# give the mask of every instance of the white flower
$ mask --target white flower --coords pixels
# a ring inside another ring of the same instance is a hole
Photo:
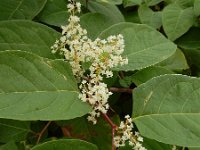
[[[81,4],[82,3],[78,2],[76,4],[77,9],[80,14],[81,11]]]
[[[93,109],[93,111],[89,113],[88,120],[93,122],[95,125],[96,121],[96,118],[100,116],[100,113],[107,113],[109,107],[108,100],[111,94],[108,89],[107,85],[103,81],[103,77],[109,78],[113,76],[112,68],[121,65],[128,63],[127,58],[122,58],[121,55],[124,50],[124,40],[122,35],[114,35],[110,36],[106,39],[100,39],[98,38],[93,41],[87,35],[87,31],[81,27],[80,22],[80,18],[76,15],[77,11],[79,14],[81,10],[81,4],[73,0],[69,0],[67,7],[70,14],[71,14],[68,20],[68,24],[65,26],[61,26],[62,30],[62,37],[58,40],[55,43],[51,48],[53,53],[59,52],[64,55],[66,60],[68,61],[72,68],[73,75],[81,82],[79,86],[80,90],[79,98],[84,102],[89,103]],[[85,69],[82,65],[86,63],[91,64]],[[84,79],[84,75],[86,75],[87,80]],[[124,138],[128,137],[129,135],[128,133]],[[132,129],[127,129],[127,131]],[[121,143],[122,146],[124,143]]]
[[[120,125],[117,130],[117,134],[115,139],[114,137],[114,142],[116,147],[123,146],[127,142],[125,141],[129,141],[129,145],[133,147],[134,150],[147,150],[142,146],[141,142],[143,142],[143,138],[139,135],[139,132],[135,132],[135,136],[132,131],[133,129],[133,125],[132,120],[129,115],[126,115],[125,118],[126,120],[125,121],[121,121]]]

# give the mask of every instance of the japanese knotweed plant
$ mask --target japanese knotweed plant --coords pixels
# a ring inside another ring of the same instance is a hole
[[[103,81],[103,77],[109,78],[113,77],[112,67],[113,68],[119,65],[123,65],[128,64],[128,59],[121,56],[124,50],[124,40],[121,34],[116,35],[112,35],[104,39],[96,38],[95,40],[91,40],[87,35],[87,31],[81,27],[80,22],[80,18],[76,14],[81,12],[81,4],[72,0],[69,0],[67,7],[70,14],[67,25],[62,27],[62,37],[58,40],[55,43],[52,47],[52,53],[58,52],[64,55],[66,60],[70,63],[74,75],[79,82],[79,86],[80,92],[79,97],[83,102],[87,102],[92,108],[92,110],[87,118],[87,119],[95,124],[97,123],[97,119],[101,114],[106,115],[106,114],[110,107],[108,103],[108,100],[112,92],[110,92],[107,85]],[[113,139],[113,144],[117,147],[121,146],[125,146],[125,142],[128,140],[130,145],[136,150],[146,150],[141,144],[143,140],[138,132],[133,133],[132,131],[133,127],[132,120],[128,114],[125,118],[125,122],[121,122],[119,127],[115,126],[114,129],[116,131],[116,135]]]

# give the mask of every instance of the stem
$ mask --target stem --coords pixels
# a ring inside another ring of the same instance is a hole
[[[107,115],[108,114],[102,113],[101,113],[105,121],[107,121],[112,128],[116,128],[117,127]]]
[[[132,94],[132,90],[134,89],[126,88],[120,88],[113,87],[109,88],[109,91],[113,92],[126,93]]]
[[[119,73],[119,78],[122,79],[126,76],[124,74],[121,70]]]
[[[108,116],[107,114],[101,113],[104,119],[104,120],[108,122],[112,129],[112,150],[116,150],[116,148],[114,142],[115,131],[117,127],[117,124],[116,126]]]
[[[65,137],[72,137],[70,132],[67,128],[63,127],[61,127],[62,132]]]
[[[42,136],[47,129],[51,123],[51,121],[49,121],[44,127],[39,134],[38,137],[36,144],[38,144],[40,141]]]
[[[88,8],[88,0],[86,0],[86,8]]]

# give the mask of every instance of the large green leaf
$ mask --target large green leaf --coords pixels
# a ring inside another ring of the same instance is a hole
[[[1,11],[0,16],[0,20],[20,19],[33,19],[41,10],[44,6],[47,0],[31,0],[33,1],[27,0],[1,0],[0,3],[0,9]]]
[[[195,147],[193,148],[189,148],[189,150],[200,150],[200,147]]]
[[[163,27],[165,32],[170,40],[174,41],[175,40],[181,36],[188,31],[191,26],[193,25],[194,21],[194,12],[192,7],[191,7],[184,9],[179,6],[175,4],[171,4],[164,8],[164,9],[162,17]]]
[[[30,132],[31,132],[30,127],[30,122],[25,122],[13,120],[1,119],[0,120],[0,142],[5,143],[9,142],[10,141],[14,141],[19,142],[26,139],[27,134]]]
[[[161,12],[155,12],[150,9],[147,5],[141,5],[138,10],[138,12],[140,19],[143,24],[146,24],[152,27],[156,28],[160,28],[162,24],[162,16]]]
[[[66,25],[67,23],[67,19],[68,21],[69,14],[67,10],[67,0],[47,0],[47,2],[44,8],[40,14],[39,13],[38,19],[43,22],[48,24],[58,26],[60,27],[62,25]]]
[[[112,25],[116,23],[116,21],[114,19],[102,14],[98,13],[89,13],[82,15],[80,19],[81,21],[81,26],[86,29],[89,37],[93,39],[94,39],[104,30]]]
[[[114,4],[96,2],[92,1],[88,1],[88,8],[91,12],[95,12],[100,13],[104,15],[109,17],[110,18],[116,22],[114,23],[122,22],[124,21],[124,17],[123,16],[117,7],[118,6],[112,5]]]
[[[200,79],[187,76],[179,75],[164,75],[153,79],[139,86],[134,92],[133,97],[134,101],[133,110],[133,117],[136,124],[141,134],[146,137],[165,143],[182,146],[192,147],[196,147],[200,146],[200,125],[199,127],[200,121],[200,98]]]
[[[136,70],[144,68],[155,64],[160,62],[164,60],[170,56],[174,53],[176,49],[176,45],[171,42],[168,40],[161,34],[152,28],[146,25],[137,24],[129,23],[120,23],[115,25],[114,25],[102,32],[99,37],[102,38],[106,38],[110,35],[114,35],[121,34],[124,36],[125,44],[125,50],[123,54],[123,56],[127,56],[128,58],[128,65],[123,66],[117,69],[122,70]]]
[[[21,21],[15,20],[12,21],[4,21],[0,22],[0,51],[9,50],[20,50],[32,52],[44,57],[51,58],[55,58],[55,57],[52,53],[51,55],[51,50],[50,48],[54,43],[56,39],[60,36],[60,34],[54,30],[45,26],[41,24],[30,21],[26,21],[20,20]]]
[[[36,146],[31,149],[32,150],[98,150],[98,148],[94,145],[85,141],[74,139],[61,139],[59,140],[55,140],[47,142],[44,143]]]
[[[172,55],[172,56],[167,59],[163,61],[158,64],[157,65],[176,72],[182,72],[180,71],[185,70],[189,68],[188,63],[187,65],[187,61],[183,53],[180,49],[177,49],[176,53]]]
[[[16,119],[21,120],[64,120],[70,119],[84,115],[90,111],[90,107],[85,103],[81,102],[78,98],[78,91],[76,82],[71,73],[70,65],[62,60],[48,61],[45,59],[32,54],[26,52],[16,51],[5,51],[0,53],[0,114],[0,118]]]
[[[168,2],[168,3],[172,3],[177,5],[183,8],[185,8],[192,7],[194,3],[194,0],[164,0]]]
[[[194,27],[192,28],[185,34],[181,37],[175,41],[178,45],[179,46],[184,49],[192,49],[190,50],[200,49],[200,28]]]

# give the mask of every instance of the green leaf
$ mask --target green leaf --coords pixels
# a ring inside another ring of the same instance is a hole
[[[156,28],[156,29],[161,27],[162,23],[162,13],[160,12],[155,12],[150,9],[147,5],[141,5],[138,10],[138,12],[140,19],[143,24],[146,24],[154,28]]]
[[[82,27],[86,29],[89,37],[92,39],[94,39],[104,30],[112,25],[116,23],[114,19],[113,21],[113,18],[111,18],[102,14],[98,13],[88,13],[83,15],[82,15],[80,19],[81,21],[80,23]]]
[[[189,148],[189,150],[200,150],[200,147],[196,147],[194,148]]]
[[[185,49],[184,52],[186,56],[188,63],[190,66],[191,74],[194,76],[196,76],[200,77],[200,58],[199,60],[200,56],[200,49]]]
[[[98,2],[102,2],[111,4],[118,5],[122,4],[122,0],[95,0]]]
[[[194,12],[196,16],[199,16],[200,14],[200,0],[195,0],[194,3]]]
[[[124,7],[128,7],[132,6],[139,5],[142,3],[142,0],[123,0],[123,5]]]
[[[133,115],[134,121],[140,132],[144,136],[148,138],[157,140],[157,141],[169,144],[188,147],[196,147],[200,146],[200,125],[200,109],[199,111],[200,104],[200,79],[187,76],[179,75],[162,75],[164,76],[157,77],[139,86],[134,92],[133,97],[134,101],[133,110]]]
[[[0,142],[2,143],[6,143],[10,141],[21,142],[19,141],[25,140],[28,133],[33,131],[30,130],[30,122],[25,122],[13,120],[1,119],[0,120]],[[1,146],[0,148],[1,150]]]
[[[88,9],[92,12],[94,12],[102,14],[109,17],[110,18],[116,22],[114,23],[122,22],[124,21],[124,17],[123,16],[117,7],[117,6],[107,3],[101,3],[92,1],[88,1]]]
[[[174,41],[175,40],[181,36],[188,31],[191,26],[193,25],[194,21],[194,12],[192,7],[184,9],[183,9],[177,5],[173,4],[171,4],[164,8],[164,10],[162,16],[163,27],[165,32],[170,40]]]
[[[200,49],[200,28],[194,27],[192,27],[188,32],[181,37],[175,41],[178,46],[184,49],[192,49],[190,50]]]
[[[42,22],[52,25],[58,26],[60,27],[62,25],[66,25],[67,23],[67,19],[68,21],[69,14],[67,10],[67,0],[47,0],[47,2],[44,8],[40,14],[39,13],[38,19]]]
[[[10,142],[9,142],[1,146],[0,145],[0,150],[18,150],[18,148],[16,144],[12,141]]]
[[[126,11],[128,12],[124,12],[124,15],[126,22],[139,23],[140,24],[141,23],[138,13],[138,11],[133,11],[135,12],[130,11],[132,12]]]
[[[16,51],[5,51],[0,53],[0,108],[0,118],[4,118],[22,120],[65,120],[74,118],[79,117],[84,115],[90,111],[90,107],[85,103],[81,102],[78,98],[79,93],[77,88],[77,84],[75,80],[72,75],[71,68],[69,64],[60,60],[51,61],[26,52]]]
[[[28,19],[30,20],[34,18],[41,10],[44,6],[46,2],[46,0],[32,0],[34,1],[26,0],[1,0],[0,3],[0,9],[1,11],[0,16],[0,20],[4,20],[19,19]]]
[[[164,0],[168,2],[168,3],[172,3],[177,5],[181,7],[181,8],[185,8],[192,7],[194,3],[194,0]]]
[[[121,34],[124,36],[125,44],[125,50],[123,54],[124,57],[128,57],[128,65],[127,65],[117,68],[119,70],[123,70],[127,71],[130,70],[138,70],[153,65],[162,61],[166,59],[174,53],[176,49],[176,45],[175,45],[164,37],[162,34],[146,25],[137,24],[129,23],[120,23],[115,25],[114,25],[102,32],[99,36],[101,38],[106,38],[111,35],[114,35]]]
[[[144,83],[149,80],[155,77],[166,74],[173,74],[173,72],[169,70],[162,67],[157,66],[153,66],[151,67],[150,67],[143,69],[139,71],[133,75],[131,77],[132,82],[134,83],[138,86],[143,83]]]
[[[163,61],[158,64],[157,65],[176,72],[182,72],[180,71],[185,70],[189,68],[188,63],[187,65],[187,61],[183,53],[180,49],[177,49],[176,53],[172,55],[172,56],[167,59]]]
[[[54,30],[48,27],[41,24],[30,21],[16,20],[12,20],[14,21],[1,21],[0,24],[0,51],[9,50],[21,50],[35,53],[43,57],[51,58],[55,58],[55,55],[52,54],[51,51],[50,47],[54,44],[55,40],[60,36],[60,34]]]
[[[47,142],[44,143],[36,146],[31,149],[32,150],[98,150],[98,148],[94,145],[85,141],[74,139],[61,139],[59,140],[55,140]]]
[[[163,1],[164,0],[145,0],[145,3],[149,6],[153,6]]]
[[[172,150],[172,146],[170,145],[169,145],[162,143],[156,141],[151,139],[145,138],[144,137],[143,145],[146,149],[151,150]]]
[[[108,150],[112,149],[112,130],[109,124],[105,122],[105,121],[102,117],[98,118],[98,121],[96,125],[93,125],[90,121],[89,123],[87,119],[84,115],[84,117],[77,118],[72,120],[56,122],[60,125],[65,129],[70,130],[70,133],[72,137],[82,138],[98,146],[99,150]],[[111,118],[113,121],[119,123],[119,117],[117,116],[115,116]]]

